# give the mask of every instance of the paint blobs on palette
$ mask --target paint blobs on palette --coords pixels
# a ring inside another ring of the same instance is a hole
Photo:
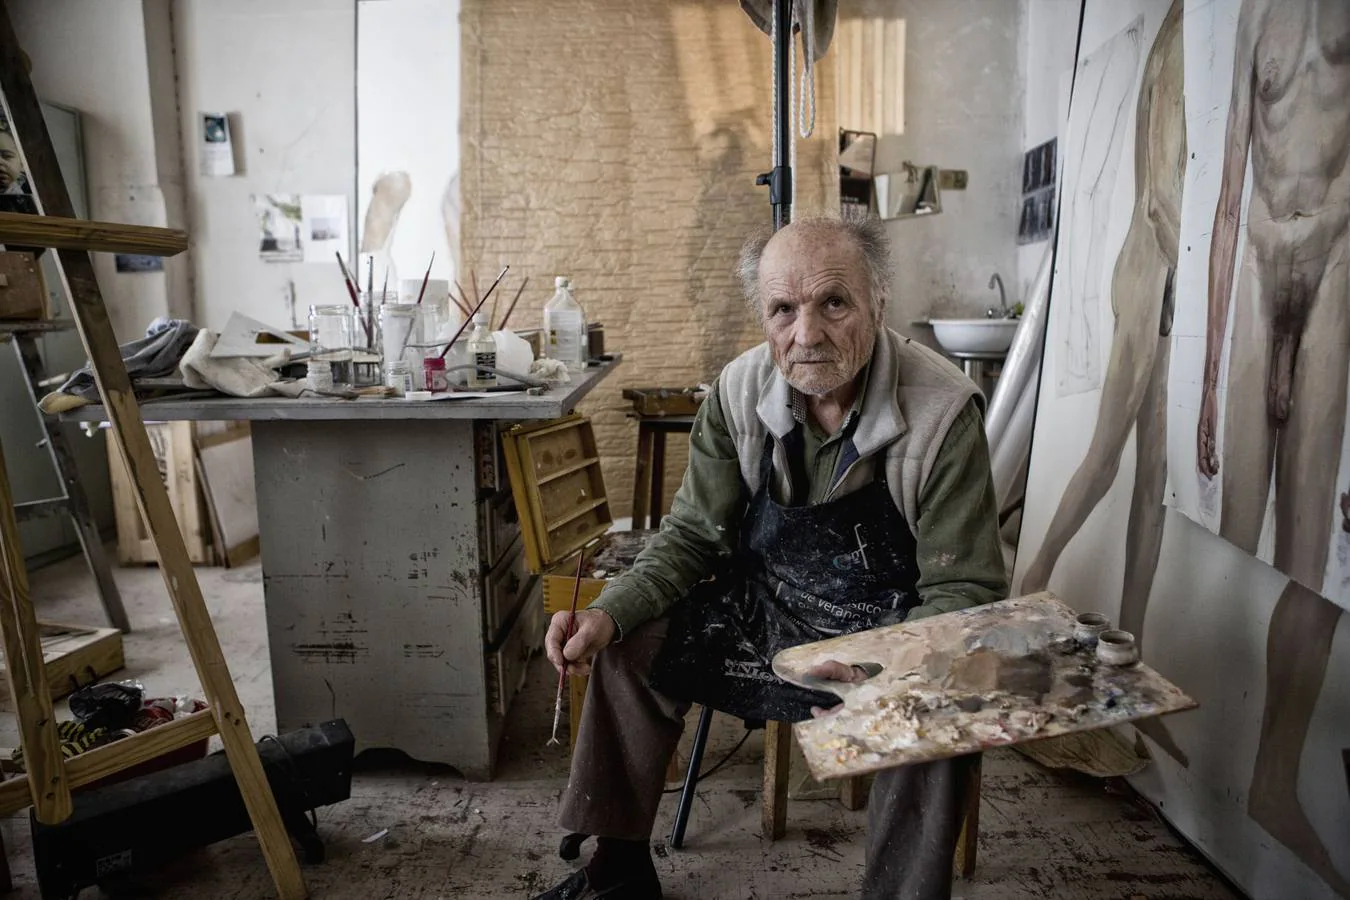
[[[1074,613],[1050,595],[1042,594],[786,650],[774,660],[774,670],[787,680],[827,659],[878,661],[883,669],[873,678],[842,691],[843,708],[796,726],[797,738],[816,779],[846,776],[1078,731],[1090,730],[1193,707],[1191,699],[1144,664],[1122,667],[1099,664],[1093,652],[1071,639]]]

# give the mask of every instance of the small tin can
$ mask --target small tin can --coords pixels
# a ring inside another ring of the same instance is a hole
[[[1075,620],[1074,639],[1084,648],[1091,649],[1096,646],[1100,634],[1110,628],[1110,622],[1104,615],[1097,613],[1084,613],[1077,616]]]

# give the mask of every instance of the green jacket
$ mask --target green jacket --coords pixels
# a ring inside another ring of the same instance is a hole
[[[833,500],[874,481],[877,465],[884,465],[893,500],[909,522],[916,541],[921,605],[910,612],[910,620],[1005,598],[1009,586],[998,533],[997,510],[983,425],[984,400],[972,383],[944,358],[886,328],[878,336],[863,387],[843,425],[835,435],[820,435],[806,420],[801,399],[776,370],[767,345],[758,346],[727,365],[700,408],[690,437],[688,469],[660,530],[629,571],[613,579],[592,606],[611,615],[621,636],[664,613],[738,549],[741,519],[760,476],[758,469],[766,435],[774,437],[773,471],[770,485],[775,501],[788,505]],[[794,497],[784,436],[803,428],[806,497]]]

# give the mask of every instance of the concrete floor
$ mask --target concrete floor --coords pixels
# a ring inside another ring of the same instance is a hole
[[[320,830],[329,850],[327,862],[304,870],[313,897],[332,898],[526,898],[548,887],[572,868],[557,857],[556,802],[567,778],[565,748],[546,748],[555,676],[539,658],[507,727],[499,775],[492,783],[467,784],[451,770],[402,761],[361,760],[349,801],[320,810]],[[1045,771],[1010,750],[986,755],[978,868],[972,881],[958,881],[954,896],[971,900],[1082,900],[1093,897],[1126,900],[1201,900],[1238,897],[1190,847],[1120,785]],[[770,844],[759,839],[762,732],[755,732],[726,767],[704,782],[693,810],[684,851],[665,846],[676,799],[671,794],[663,804],[652,847],[667,898],[841,898],[855,896],[861,873],[865,812],[847,812],[834,800],[796,801],[789,804],[787,837]],[[259,567],[255,564],[238,570],[197,570],[253,731],[257,736],[275,729]],[[135,631],[125,642],[127,668],[113,678],[139,677],[154,694],[194,693],[198,686],[156,569],[125,569],[116,573]],[[145,885],[145,897],[251,900],[272,896],[271,884],[255,842],[246,834],[175,862]],[[33,574],[32,590],[40,619],[95,624],[103,620],[81,560],[76,558]],[[15,882],[14,897],[38,897],[26,812],[0,821]],[[743,733],[738,721],[717,717],[704,767],[724,757]],[[12,717],[1,717],[0,741],[10,747],[17,741]]]

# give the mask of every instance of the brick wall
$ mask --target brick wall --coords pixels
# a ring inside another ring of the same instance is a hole
[[[537,326],[555,275],[568,275],[590,321],[604,323],[607,348],[624,352],[625,362],[581,408],[594,421],[615,517],[627,516],[631,502],[636,427],[624,417],[621,387],[683,386],[709,380],[736,354],[762,340],[733,277],[736,254],[747,233],[771,220],[767,189],[755,186],[754,175],[771,168],[772,45],[732,0],[657,3],[605,0],[571,2],[463,0],[462,174],[464,264],[484,278],[510,263],[513,277],[530,275],[530,284],[512,321],[518,327]],[[828,55],[817,68],[816,136],[798,145],[797,212],[837,209],[833,59]],[[683,441],[671,439],[667,501],[678,484],[685,460]]]

